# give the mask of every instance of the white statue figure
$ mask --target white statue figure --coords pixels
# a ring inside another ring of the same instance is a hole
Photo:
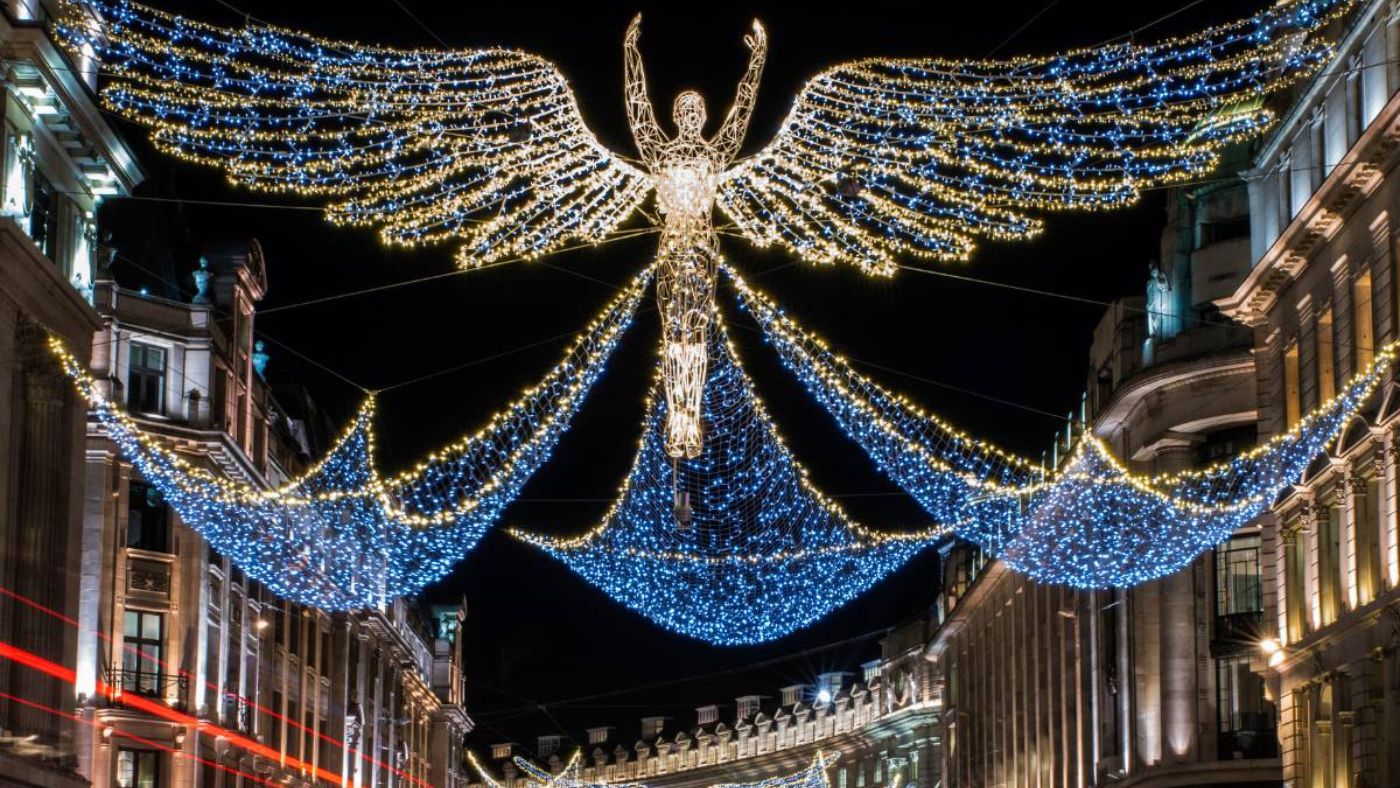
[[[1041,230],[1037,212],[1127,205],[1146,188],[1212,169],[1221,146],[1259,132],[1273,116],[1256,97],[1307,75],[1327,61],[1332,47],[1307,37],[1346,8],[1346,0],[1281,0],[1250,18],[1157,44],[1122,42],[1060,55],[977,61],[872,58],[835,65],[806,82],[773,140],[748,158],[736,159],[754,104],[768,41],[757,22],[745,40],[753,54],[733,104],[713,136],[705,136],[705,101],[687,90],[673,104],[674,137],[662,132],[647,95],[634,20],[625,38],[626,109],[641,156],[640,166],[609,150],[586,127],[572,90],[554,63],[511,49],[399,50],[325,39],[260,24],[237,29],[215,27],[125,0],[65,0],[57,28],[74,51],[90,47],[102,58],[108,108],[151,127],[159,148],[226,170],[234,180],[250,187],[323,196],[334,222],[377,227],[384,242],[411,246],[457,240],[462,267],[538,256],[575,244],[607,241],[655,193],[659,239],[656,274],[664,323],[663,360],[670,455],[695,457],[702,444],[700,413],[719,246],[712,213],[719,208],[733,233],[759,245],[778,245],[812,263],[851,263],[872,274],[891,275],[909,258],[965,261],[982,239],[1026,239]]]
[[[1150,265],[1146,296],[1148,335],[1151,340],[1159,340],[1164,338],[1166,319],[1171,308],[1170,291],[1170,284],[1165,274],[1155,262]]]

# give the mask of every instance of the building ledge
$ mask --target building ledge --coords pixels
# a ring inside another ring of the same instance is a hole
[[[0,779],[4,784],[26,788],[88,788],[91,783],[72,770],[31,758],[21,756],[0,748]]]
[[[75,351],[86,354],[91,346],[92,336],[102,325],[98,313],[66,279],[59,265],[42,255],[29,236],[11,216],[0,217],[0,292],[16,303],[20,309],[68,341],[82,344]]]
[[[1306,267],[1312,255],[1336,235],[1363,201],[1377,190],[1385,178],[1400,161],[1400,94],[1396,94],[1326,178],[1254,267],[1235,293],[1213,303],[1228,317],[1252,326],[1263,325],[1280,294]]]
[[[1109,400],[1094,419],[1093,431],[1101,437],[1129,420],[1145,398],[1156,392],[1217,378],[1247,375],[1252,379],[1254,371],[1253,350],[1246,348],[1225,351],[1195,359],[1149,367],[1118,385]],[[1254,413],[1242,414],[1251,418],[1241,420],[1252,420]]]
[[[1105,783],[1116,788],[1174,788],[1187,786],[1240,785],[1278,785],[1282,778],[1282,767],[1279,758],[1262,759],[1221,760],[1198,763],[1176,764],[1157,764],[1120,781]]]

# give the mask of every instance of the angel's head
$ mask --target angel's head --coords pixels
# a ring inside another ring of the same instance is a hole
[[[692,90],[688,90],[680,93],[676,98],[673,105],[673,118],[681,138],[699,138],[707,117],[705,102],[700,93]]]

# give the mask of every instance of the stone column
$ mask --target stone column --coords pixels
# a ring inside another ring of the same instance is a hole
[[[12,587],[20,594],[52,610],[63,611],[67,576],[63,570],[68,552],[68,487],[71,477],[66,471],[70,454],[63,416],[68,383],[46,353],[43,328],[31,323],[21,323],[17,350],[25,360],[17,372],[23,399],[19,420],[20,448],[14,493],[15,525]],[[61,664],[68,664],[64,657],[64,622],[25,604],[13,606],[8,639],[20,648]],[[69,708],[63,684],[15,662],[4,667],[10,674],[10,687],[23,697],[56,708]],[[5,725],[19,735],[38,732],[45,743],[56,744],[60,729],[55,718],[43,711],[14,704]]]
[[[1302,511],[1302,532],[1299,546],[1305,568],[1302,586],[1305,604],[1301,612],[1307,627],[1315,630],[1320,628],[1322,620],[1322,608],[1319,559],[1319,535],[1323,519],[1329,515],[1325,505],[1314,503],[1304,504]]]
[[[1332,739],[1332,723],[1330,719],[1318,719],[1313,724],[1315,740],[1310,759],[1312,778],[1313,785],[1324,786],[1332,785],[1334,747]]]
[[[18,455],[16,444],[19,438],[19,415],[16,410],[18,403],[14,402],[15,385],[0,385],[0,502],[4,502],[0,507],[0,587],[14,588],[16,546],[20,525],[9,502],[13,500],[11,487],[12,477],[11,460]],[[18,353],[16,339],[18,312],[12,303],[0,293],[0,359],[18,360]],[[0,596],[0,632],[12,632],[15,601],[6,596]],[[11,693],[10,670],[0,667],[0,692]],[[8,724],[10,702],[0,698],[0,728]],[[0,133],[0,155],[2,155],[7,135]],[[6,102],[0,96],[0,108]],[[17,364],[10,369],[18,370]]]
[[[1169,763],[1190,763],[1198,759],[1197,710],[1197,683],[1196,582],[1194,565],[1161,580],[1160,613],[1160,656],[1162,759]],[[1171,473],[1187,469],[1193,464],[1194,452],[1190,445],[1169,445],[1158,449],[1156,456],[1156,470],[1160,473]]]
[[[1397,466],[1400,462],[1400,432],[1392,431],[1385,437],[1382,448],[1378,453],[1383,455],[1383,472],[1379,477],[1382,481],[1380,506],[1383,513],[1380,540],[1384,588],[1393,588],[1400,585],[1400,535],[1397,531],[1397,522],[1400,518],[1400,482],[1397,478]]]
[[[1341,496],[1342,508],[1340,543],[1342,578],[1341,603],[1345,605],[1344,610],[1356,609],[1360,601],[1360,582],[1357,545],[1361,514],[1365,510],[1366,480],[1349,467],[1346,472],[1345,483]],[[1339,616],[1344,612],[1339,610]]]

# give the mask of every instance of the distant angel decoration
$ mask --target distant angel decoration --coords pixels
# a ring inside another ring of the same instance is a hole
[[[657,269],[668,414],[667,453],[694,458],[702,446],[700,406],[719,246],[712,218],[716,205],[744,237],[758,245],[779,245],[811,263],[849,262],[872,274],[891,275],[901,255],[946,261],[967,259],[980,239],[1028,239],[1041,229],[1035,211],[1112,208],[1133,202],[1144,188],[1174,182],[1211,169],[1222,145],[1258,133],[1273,118],[1262,98],[1325,63],[1332,48],[1311,34],[1348,6],[1348,0],[1284,0],[1253,17],[1157,44],[1115,43],[1062,55],[989,61],[867,59],[834,66],[807,82],[774,139],[750,157],[738,156],[754,106],[768,43],[757,21],[745,40],[753,54],[733,104],[714,136],[705,137],[706,107],[699,93],[683,92],[673,104],[674,137],[662,132],[647,94],[634,19],[625,38],[626,107],[642,166],[607,150],[585,126],[574,95],[556,65],[515,49],[397,50],[329,40],[258,24],[226,30],[121,0],[67,0],[58,29],[75,52],[97,52],[107,83],[102,95],[110,108],[150,127],[159,148],[224,169],[235,182],[259,189],[326,196],[332,221],[377,227],[387,243],[411,245],[457,240],[462,267],[546,254],[571,243],[604,241],[655,192],[660,232]]]

